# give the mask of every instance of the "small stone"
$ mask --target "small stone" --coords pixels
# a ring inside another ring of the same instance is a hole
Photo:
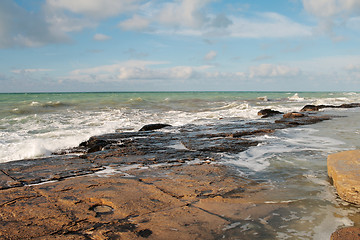
[[[89,209],[97,213],[97,216],[102,215],[111,214],[113,212],[113,208],[109,206],[105,205],[96,205],[94,206]]]

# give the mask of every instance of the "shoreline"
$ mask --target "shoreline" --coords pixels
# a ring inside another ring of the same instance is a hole
[[[15,161],[0,164],[2,168],[0,175],[0,212],[2,225],[0,235],[3,239],[28,238],[30,232],[34,238],[41,239],[170,239],[175,235],[179,239],[235,239],[240,236],[244,239],[274,239],[278,237],[276,229],[285,220],[280,218],[282,214],[291,215],[292,201],[269,201],[269,196],[277,194],[271,186],[264,182],[239,176],[234,168],[218,163],[221,158],[218,153],[238,153],[260,143],[247,138],[251,136],[270,134],[277,130],[320,122],[332,118],[324,115],[295,113],[271,122],[265,122],[253,124],[226,123],[215,126],[182,127],[173,131],[147,131],[116,133],[94,136],[76,148],[65,150],[57,156],[46,158]],[[296,200],[301,205],[301,200]]]

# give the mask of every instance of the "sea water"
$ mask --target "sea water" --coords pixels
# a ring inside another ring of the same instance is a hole
[[[250,121],[274,121],[261,119],[256,113],[262,109],[269,108],[283,112],[299,111],[306,104],[326,104],[337,105],[355,102],[360,102],[360,93],[354,92],[184,92],[149,92],[135,93],[38,93],[0,94],[0,162],[4,162],[27,158],[44,157],[58,150],[73,147],[92,136],[106,133],[139,130],[143,125],[153,123],[166,123],[174,126],[214,124],[231,119]],[[272,134],[254,137],[253,140],[258,140],[262,143],[238,154],[222,154],[222,163],[238,168],[239,174],[253,179],[263,181],[273,188],[263,200],[266,204],[287,203],[289,207],[287,212],[274,213],[273,221],[269,223],[269,231],[276,235],[276,239],[329,239],[331,233],[341,226],[348,226],[356,224],[357,208],[338,199],[333,188],[327,179],[326,160],[328,154],[346,150],[359,149],[360,129],[360,109],[323,109],[322,112],[336,117],[331,120],[315,124],[279,130]]]

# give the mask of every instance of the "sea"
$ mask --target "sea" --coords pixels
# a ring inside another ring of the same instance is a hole
[[[273,117],[263,120],[257,113],[261,110],[267,108],[284,112],[298,111],[307,104],[320,105],[337,105],[360,102],[360,92],[104,92],[97,93],[0,93],[0,162],[45,157],[59,150],[77,146],[91,136],[116,132],[136,131],[146,124],[163,123],[175,126],[214,124],[227,119],[243,121],[274,121]],[[339,199],[327,176],[326,160],[328,155],[336,152],[360,148],[360,108],[341,109],[337,108],[327,108],[320,111],[335,117],[330,120],[315,124],[278,130],[272,134],[252,137],[262,143],[243,152],[235,154],[222,154],[221,163],[237,168],[239,175],[265,182],[274,189],[263,199],[267,204],[286,203],[290,206],[289,211],[276,213],[270,225],[273,232],[275,228],[277,239],[329,239],[332,232],[343,226],[360,226],[359,208]],[[242,228],[244,232],[249,231],[250,226]]]

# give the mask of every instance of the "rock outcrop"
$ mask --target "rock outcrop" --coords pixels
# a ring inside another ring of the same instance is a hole
[[[327,160],[328,174],[332,181],[336,189],[338,194],[343,200],[356,204],[360,205],[360,150],[352,150],[333,154],[329,155]]]

